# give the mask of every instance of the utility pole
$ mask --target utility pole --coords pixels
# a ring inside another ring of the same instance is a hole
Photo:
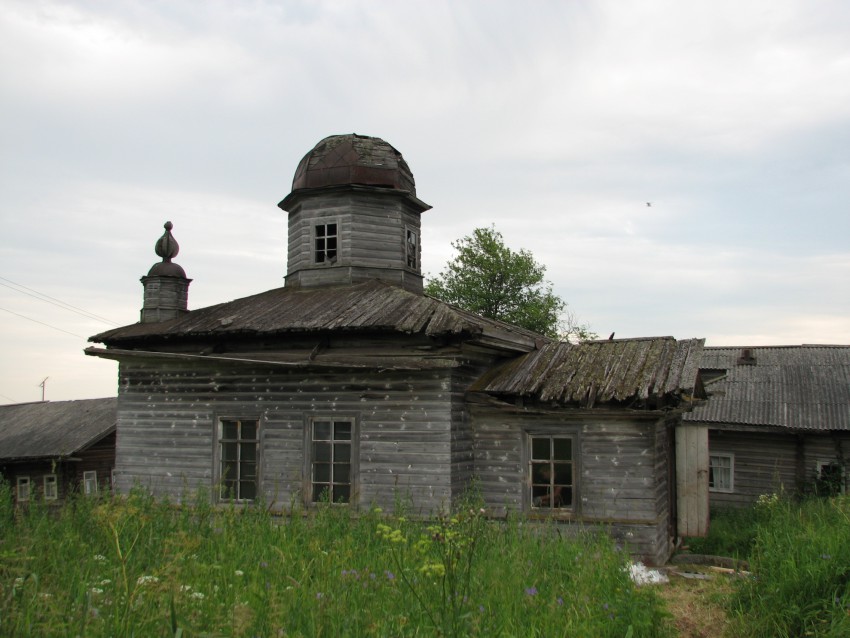
[[[42,391],[42,396],[41,401],[43,402],[45,401],[46,381],[47,381],[49,377],[45,377],[41,383],[40,382],[39,387],[41,387]]]

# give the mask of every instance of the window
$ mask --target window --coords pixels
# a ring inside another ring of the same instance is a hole
[[[43,492],[45,500],[56,500],[58,497],[58,489],[57,476],[53,474],[43,476]]]
[[[731,454],[709,454],[709,490],[717,492],[729,493],[733,492],[734,464],[734,456]]]
[[[310,457],[310,500],[316,502],[349,503],[352,497],[354,480],[354,475],[352,463],[355,456],[353,449],[355,445],[355,419],[348,419],[316,419],[311,421],[308,428]]]
[[[83,486],[85,495],[93,495],[97,494],[98,490],[97,471],[84,471],[83,476]]]
[[[562,510],[573,508],[574,467],[573,444],[573,437],[561,436],[547,436],[531,435],[530,443],[529,475],[531,479],[531,507],[535,509]]]
[[[405,243],[406,259],[406,263],[407,267],[415,270],[418,269],[418,234],[415,230],[408,228],[405,229],[406,239]]]
[[[219,422],[220,468],[220,498],[241,501],[252,501],[258,496],[259,420],[246,420],[224,419]]]
[[[337,223],[327,223],[315,225],[314,246],[314,263],[323,263],[332,264],[336,262],[337,256],[338,228]]]
[[[845,492],[845,474],[843,465],[839,462],[835,460],[819,460],[817,463],[816,490],[817,494],[825,496],[835,496]]]
[[[29,501],[30,497],[30,477],[26,476],[19,476],[16,481],[17,491],[17,502]]]

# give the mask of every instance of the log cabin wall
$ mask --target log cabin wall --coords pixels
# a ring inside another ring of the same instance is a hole
[[[761,495],[780,494],[794,494],[801,490],[809,490],[816,477],[819,463],[835,460],[844,464],[846,477],[848,467],[845,455],[850,449],[850,434],[841,433],[764,430],[709,430],[709,455],[731,455],[734,460],[732,492],[710,490],[710,500],[712,507],[748,507],[755,503]]]
[[[573,512],[555,513],[554,518],[567,524],[598,525],[634,554],[653,564],[666,562],[671,550],[668,470],[665,464],[669,453],[668,425],[663,418],[631,418],[623,416],[601,416],[587,412],[538,414],[516,410],[512,412],[476,405],[471,408],[475,456],[475,472],[488,508],[495,516],[504,515],[510,511],[524,511],[534,518],[536,512],[530,508],[526,446],[529,433],[556,433],[573,435],[576,484]],[[540,518],[550,519],[549,514],[541,513]]]
[[[286,285],[303,287],[350,283],[372,279],[378,279],[400,285],[411,291],[421,293],[423,289],[420,263],[421,257],[421,210],[408,203],[403,192],[346,188],[315,194],[298,202],[290,212]],[[337,253],[335,263],[317,264],[314,259],[314,229],[317,224],[337,224]],[[407,261],[406,228],[416,233],[416,266],[410,267]]]
[[[112,474],[115,467],[116,443],[116,433],[113,432],[86,449],[75,454],[81,461],[71,464],[67,464],[68,468],[73,468],[74,473],[73,482],[77,489],[82,489],[85,471],[96,471],[98,492],[108,492],[112,490]]]
[[[117,472],[116,483],[123,492],[138,482],[157,494],[178,500],[185,494],[202,488],[216,493],[216,431],[218,418],[255,418],[260,420],[260,488],[265,500],[281,511],[302,499],[305,482],[305,429],[309,416],[355,417],[359,433],[359,472],[356,483],[359,505],[392,509],[397,496],[411,501],[418,512],[427,514],[450,506],[454,483],[463,472],[452,471],[452,419],[458,408],[452,406],[452,377],[450,369],[407,371],[345,371],[286,369],[244,365],[222,367],[188,362],[120,363],[120,377]]]

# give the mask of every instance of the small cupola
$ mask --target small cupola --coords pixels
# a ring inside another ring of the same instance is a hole
[[[155,252],[163,260],[155,264],[141,280],[144,288],[144,299],[140,319],[142,323],[157,322],[172,319],[187,311],[188,301],[188,287],[192,280],[187,278],[183,268],[171,260],[179,253],[179,246],[171,232],[173,224],[169,221],[164,224],[165,232],[155,244]]]
[[[380,279],[420,294],[423,289],[421,266],[421,229],[420,214],[431,207],[416,197],[415,182],[411,170],[399,151],[380,138],[349,134],[326,137],[306,154],[296,169],[291,191],[278,206],[288,213],[288,257],[286,285],[306,288],[354,283],[370,279]]]

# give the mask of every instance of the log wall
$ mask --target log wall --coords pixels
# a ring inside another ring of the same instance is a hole
[[[397,497],[409,499],[422,514],[450,506],[453,479],[451,449],[451,371],[447,369],[386,372],[293,370],[237,365],[221,368],[192,363],[120,363],[117,477],[118,488],[125,491],[138,482],[158,494],[178,500],[185,494],[201,488],[216,492],[216,425],[219,418],[260,419],[260,487],[265,500],[281,511],[302,500],[305,481],[305,428],[310,416],[354,417],[359,429],[359,479],[356,486],[359,504],[391,509]]]
[[[850,452],[850,433],[787,432],[762,431],[709,430],[709,454],[734,454],[733,493],[710,491],[711,506],[727,506],[746,507],[756,502],[759,496],[777,493],[793,494],[800,490],[807,490],[815,478],[818,461],[844,460],[845,473],[848,469],[846,453]]]
[[[551,434],[560,433],[573,435],[576,468],[573,512],[552,515],[562,522],[603,527],[632,552],[653,564],[664,563],[671,552],[668,464],[669,444],[667,425],[661,420],[639,420],[626,417],[613,418],[585,413],[537,414],[475,406],[471,409],[475,457],[475,472],[488,508],[495,515],[504,515],[511,511],[524,511],[534,516],[529,504],[529,484],[526,449],[529,433]]]

